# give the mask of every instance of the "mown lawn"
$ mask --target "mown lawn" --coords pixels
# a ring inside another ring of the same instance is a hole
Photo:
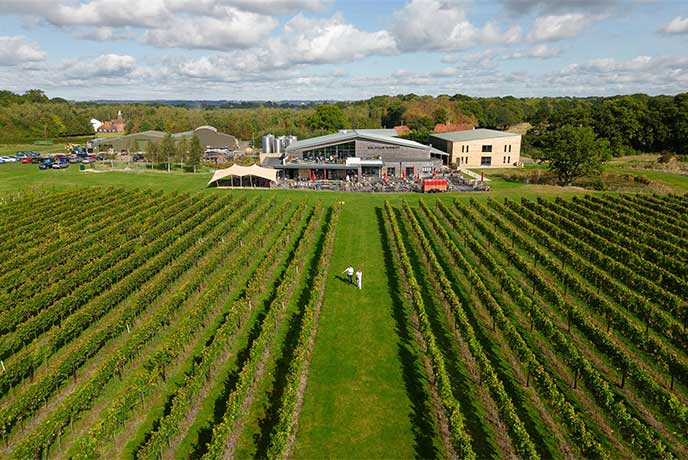
[[[409,415],[412,405],[405,389],[399,356],[399,338],[395,331],[394,308],[384,264],[383,250],[375,207],[345,201],[336,239],[320,322],[296,444],[295,457],[304,459],[317,458],[414,458],[413,427]],[[346,282],[346,276],[342,271],[350,264],[355,268],[361,267],[363,274],[363,289],[359,290]]]

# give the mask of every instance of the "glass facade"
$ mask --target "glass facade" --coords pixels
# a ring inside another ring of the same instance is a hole
[[[342,143],[305,151],[303,153],[303,159],[306,161],[312,161],[326,163],[341,163],[350,157],[355,157],[355,143],[353,140],[352,142]]]

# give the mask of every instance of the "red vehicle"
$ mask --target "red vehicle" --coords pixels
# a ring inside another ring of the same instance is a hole
[[[423,179],[422,186],[424,193],[439,192],[446,192],[448,189],[448,179],[436,179]]]
[[[32,159],[29,157],[25,157],[21,159],[21,163],[26,164],[30,164],[32,163]]]

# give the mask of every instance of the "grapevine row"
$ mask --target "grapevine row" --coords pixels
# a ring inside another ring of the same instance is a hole
[[[159,378],[160,370],[179,360],[179,356],[187,346],[188,341],[198,337],[200,332],[192,330],[203,324],[197,315],[206,315],[212,311],[220,297],[211,289],[204,292],[195,304],[192,315],[187,314],[182,322],[174,327],[174,333],[156,348],[164,351],[150,353],[154,355],[133,375],[126,379],[126,390],[111,402],[103,416],[88,433],[78,441],[80,447],[78,458],[93,458],[97,456],[96,446],[102,443],[105,435],[111,435],[126,419],[129,412],[142,401],[139,395],[145,394],[151,382]],[[261,289],[265,288],[265,272],[270,267],[276,265],[283,248],[282,244],[290,244],[286,241],[279,244],[273,243],[257,268],[252,274],[248,282],[249,287],[243,294],[244,300],[252,298]],[[237,321],[244,317],[238,301],[234,303],[213,335],[213,343],[203,351],[202,358],[207,357],[205,351],[213,347],[214,342],[223,343],[219,335],[238,326]],[[203,361],[194,366],[194,373],[186,378],[186,383],[195,376],[209,376],[205,373],[205,367],[209,362]],[[300,219],[293,219],[292,223],[282,232],[290,236]],[[259,250],[261,241],[255,239],[254,250]],[[216,353],[223,351],[223,347],[214,345]],[[302,214],[305,208],[302,204],[296,212]],[[181,401],[175,397],[172,403]]]
[[[472,440],[466,429],[460,405],[453,394],[450,378],[447,372],[443,355],[437,343],[427,314],[419,285],[415,277],[413,267],[405,247],[395,213],[387,200],[385,207],[387,215],[398,250],[398,254],[407,280],[408,287],[419,322],[420,332],[424,340],[436,381],[441,402],[446,412],[455,451],[461,458],[470,459],[475,459],[476,455],[472,445]],[[532,453],[528,458],[539,458],[527,434],[523,428],[524,437],[520,447],[523,452]],[[517,427],[522,428],[522,424],[516,415],[513,421],[518,423]],[[513,409],[512,406],[505,405],[504,407]]]
[[[262,322],[260,333],[251,345],[248,358],[239,372],[236,384],[227,402],[221,422],[213,427],[212,439],[201,460],[220,460],[224,458],[232,434],[236,432],[239,421],[251,399],[260,374],[270,354],[271,348],[278,331],[281,327],[285,313],[295,287],[299,281],[298,272],[304,261],[308,252],[308,248],[312,245],[320,219],[314,219],[299,242],[293,256],[290,260],[272,301]]]
[[[330,260],[332,254],[336,229],[341,212],[341,207],[337,206],[332,212],[326,227],[322,250],[316,269],[316,275],[311,288],[312,295],[304,308],[304,313],[301,323],[301,328],[298,340],[288,372],[285,387],[282,394],[276,423],[271,433],[267,457],[271,460],[288,458],[289,454],[287,450],[296,433],[298,421],[297,417],[298,409],[302,403],[304,394],[310,360],[317,332],[320,309],[322,305]]]
[[[482,260],[486,262],[491,270],[523,309],[529,313],[533,319],[534,324],[545,336],[549,338],[573,369],[577,369],[598,401],[621,427],[626,435],[637,440],[643,450],[643,453],[655,458],[674,459],[673,455],[662,441],[656,437],[648,427],[630,413],[623,400],[617,398],[606,380],[602,377],[597,369],[566,337],[552,321],[546,311],[525,294],[521,288],[501,267],[481,245],[476,244],[472,246]],[[513,329],[516,336],[518,334],[497,303],[488,301],[492,296],[486,288],[478,291],[484,293],[486,303],[493,308],[498,320],[506,326],[506,330]],[[466,262],[464,269],[475,273],[472,267]],[[484,287],[480,278],[476,273],[475,282]]]

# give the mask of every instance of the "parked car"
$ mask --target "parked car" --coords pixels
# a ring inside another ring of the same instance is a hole
[[[39,164],[45,159],[39,156],[36,156],[31,158],[31,163],[34,164]]]
[[[69,162],[67,161],[56,161],[58,162],[53,162],[52,167],[54,169],[65,169],[69,167]]]
[[[32,162],[32,158],[28,157],[25,157],[21,159],[21,163],[24,164],[31,164]]]
[[[15,157],[7,156],[3,156],[1,157],[0,157],[3,161],[3,162],[7,163],[12,162],[16,162],[17,160],[17,158]]]
[[[44,158],[39,165],[39,169],[42,170],[52,169],[51,168],[54,162],[53,161],[51,158]]]

